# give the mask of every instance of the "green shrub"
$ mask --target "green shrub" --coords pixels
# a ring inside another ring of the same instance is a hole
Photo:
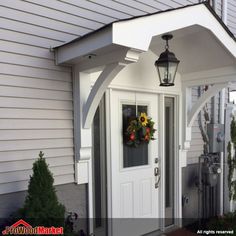
[[[22,209],[20,209],[20,214],[27,222],[33,226],[43,226],[48,227],[52,226],[57,227],[64,227],[65,217],[65,207],[61,204],[58,201],[55,188],[53,185],[54,180],[52,174],[48,168],[48,165],[43,157],[44,155],[41,151],[39,154],[39,158],[34,162],[33,167],[33,174],[30,178],[28,189],[28,193],[26,197],[24,205]]]

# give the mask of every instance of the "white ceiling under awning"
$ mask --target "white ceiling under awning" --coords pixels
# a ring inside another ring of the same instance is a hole
[[[174,35],[174,39],[169,42],[170,46],[170,51],[173,51],[181,63],[180,64],[178,70],[181,74],[183,74],[212,69],[229,66],[235,64],[235,57],[226,48],[219,39],[208,30],[198,25],[196,25],[189,27],[170,32]],[[165,43],[161,38],[161,36],[153,36],[150,46],[150,50],[154,52],[156,55],[160,55],[163,50]]]

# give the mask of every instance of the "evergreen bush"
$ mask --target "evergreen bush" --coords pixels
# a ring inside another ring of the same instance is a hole
[[[43,159],[44,154],[40,151],[38,159],[34,162],[33,167],[33,174],[30,178],[28,189],[28,193],[26,197],[24,205],[22,209],[20,209],[20,215],[30,224],[34,227],[37,226],[43,226],[48,227],[52,226],[57,227],[64,227],[65,217],[65,207],[61,204],[58,201],[55,188],[53,185],[54,180],[52,175],[44,158]]]

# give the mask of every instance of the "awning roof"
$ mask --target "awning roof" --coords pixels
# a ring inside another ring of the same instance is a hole
[[[143,52],[151,50],[157,55],[163,50],[164,43],[161,39],[161,35],[165,33],[170,32],[174,35],[174,39],[170,42],[170,46],[180,60],[187,63],[181,63],[180,73],[189,73],[201,70],[212,69],[216,68],[220,65],[221,67],[230,66],[235,63],[236,51],[236,45],[234,36],[208,4],[204,3],[192,5],[132,18],[111,23],[95,31],[56,48],[56,58],[58,64],[81,64],[81,68],[90,69],[109,63],[120,60],[125,52],[130,49],[139,52]],[[92,59],[87,56],[92,55]],[[207,59],[204,62],[203,58]],[[96,58],[93,58],[94,54]]]

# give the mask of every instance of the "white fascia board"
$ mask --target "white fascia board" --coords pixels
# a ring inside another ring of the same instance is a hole
[[[117,22],[113,24],[113,43],[116,44],[141,50],[147,51],[153,36],[161,35],[165,33],[170,32],[187,27],[195,25],[199,25],[211,31],[218,39],[228,50],[236,58],[236,43],[229,35],[223,27],[204,4],[190,7],[183,8],[161,13],[140,17],[126,21]]]
[[[127,48],[143,51],[148,51],[148,50],[152,37],[187,27],[198,25],[211,31],[212,33],[233,56],[236,57],[236,44],[234,40],[219,22],[216,18],[204,4],[203,4],[193,6],[145,16],[139,17],[133,19],[115,22],[80,39],[57,48],[56,53],[57,64],[68,63],[75,64],[77,59],[94,52],[94,51],[108,47],[111,45],[118,45]]]
[[[89,54],[92,52],[112,44],[112,25],[109,26],[104,28],[96,32],[92,33],[91,34],[81,38],[76,41],[63,45],[60,47],[56,49],[56,60],[57,64],[69,63],[73,60],[77,60],[76,59]]]

